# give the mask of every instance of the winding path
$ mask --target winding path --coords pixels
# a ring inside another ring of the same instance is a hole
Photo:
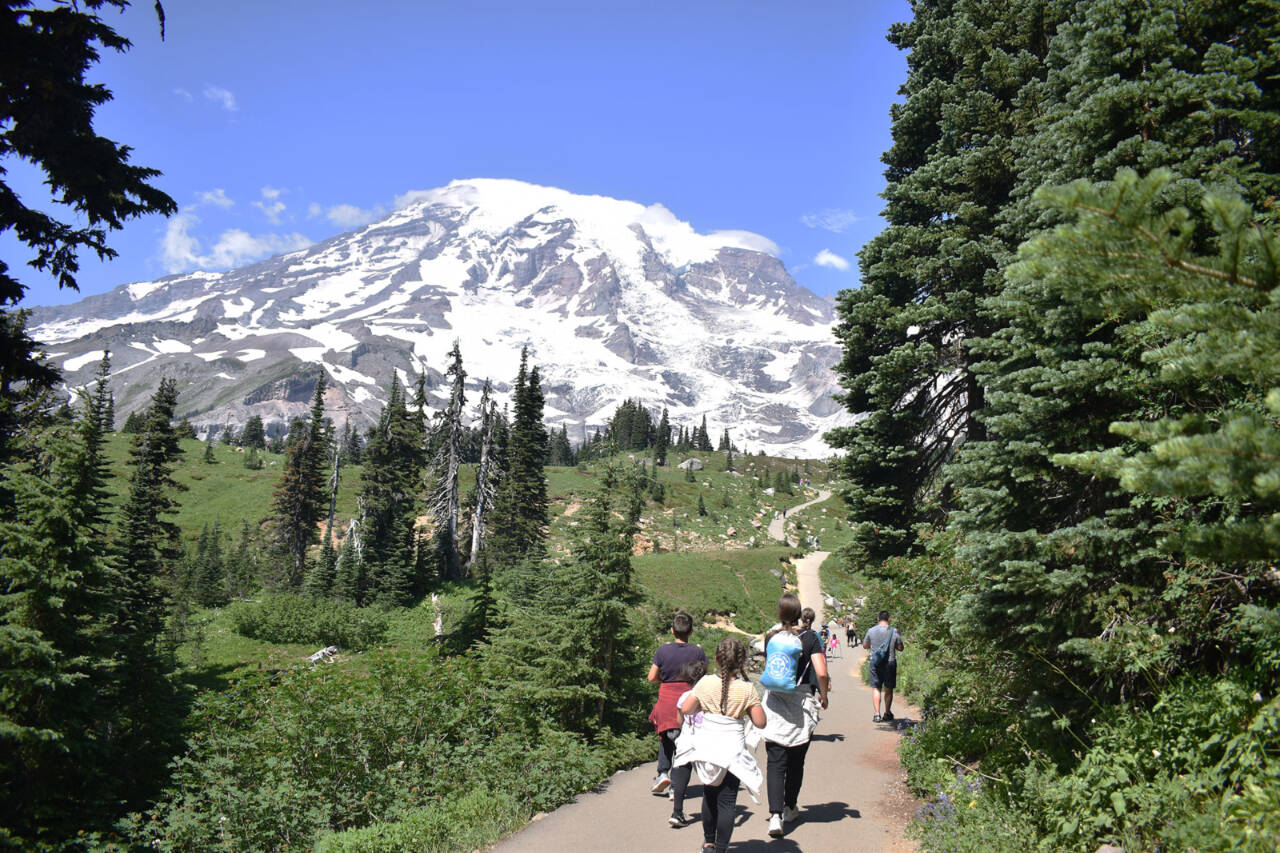
[[[864,649],[843,649],[844,635],[840,652],[829,661],[832,683],[829,708],[823,715],[808,755],[799,821],[787,825],[785,837],[771,840],[767,835],[768,812],[764,790],[757,805],[744,790],[737,799],[738,818],[730,850],[736,853],[799,853],[803,851],[874,850],[878,853],[908,853],[916,848],[902,833],[918,805],[906,788],[896,752],[900,729],[871,722],[871,691],[859,678]],[[670,802],[649,792],[656,767],[651,763],[618,773],[597,789],[580,795],[573,802],[535,820],[524,829],[490,849],[504,853],[568,853],[609,850],[643,853],[698,849],[702,840],[700,822],[676,830],[667,825]],[[801,601],[823,614],[819,570],[828,553],[815,551],[796,562]],[[694,818],[701,809],[701,785],[691,785],[684,812]],[[901,726],[919,713],[899,700],[896,704]],[[770,534],[782,539],[781,518],[770,524]],[[757,748],[757,761],[765,769],[764,745]],[[817,499],[790,511],[824,500],[831,493],[823,491]]]
[[[795,544],[785,538],[785,528],[786,516],[781,516],[770,521],[768,528],[768,532],[771,538],[790,544]],[[832,495],[830,490],[819,490],[817,498],[788,509],[788,515],[797,513],[808,507],[826,500]]]

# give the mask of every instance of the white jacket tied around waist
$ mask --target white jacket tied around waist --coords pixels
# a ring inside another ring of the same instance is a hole
[[[750,720],[703,712],[703,722],[696,732],[681,734],[677,740],[673,766],[681,766],[692,763],[703,785],[719,785],[727,772],[735,775],[757,804],[762,780],[762,775],[752,750],[759,741],[758,731],[752,724],[750,734],[746,731]]]

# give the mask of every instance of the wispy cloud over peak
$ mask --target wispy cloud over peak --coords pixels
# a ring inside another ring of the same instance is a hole
[[[312,241],[300,233],[252,235],[241,229],[229,229],[223,232],[206,253],[200,239],[191,232],[201,221],[193,213],[181,212],[168,221],[165,234],[161,244],[161,260],[167,272],[174,273],[198,268],[221,269],[235,267],[271,254],[292,251],[311,245]]]
[[[813,263],[819,266],[831,268],[842,271],[850,269],[851,265],[848,260],[826,249],[822,249],[814,258]]]

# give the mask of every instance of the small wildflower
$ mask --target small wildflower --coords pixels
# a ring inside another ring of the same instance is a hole
[[[969,808],[973,808],[977,805],[976,800],[971,800],[968,805]]]
[[[1152,751],[1153,757],[1158,758],[1161,756],[1161,752],[1157,749],[1152,749]]]
[[[1176,627],[1172,625],[1170,625],[1167,632],[1171,634],[1176,632]]]

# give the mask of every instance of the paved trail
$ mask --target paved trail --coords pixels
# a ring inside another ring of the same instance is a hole
[[[879,853],[907,853],[916,849],[901,833],[918,805],[908,793],[895,751],[900,732],[888,724],[872,724],[871,690],[860,681],[864,649],[844,650],[842,634],[840,655],[830,659],[832,682],[830,705],[817,729],[808,756],[800,803],[802,815],[781,840],[767,837],[768,806],[763,788],[757,805],[744,789],[737,800],[738,819],[730,849],[736,853],[797,853],[807,851],[869,850]],[[651,763],[617,774],[597,790],[583,794],[573,802],[536,821],[492,849],[504,853],[568,853],[603,850],[642,853],[676,850],[691,853],[700,847],[702,836],[699,821],[679,830],[667,826],[670,802],[649,792],[656,765]],[[828,554],[818,551],[797,561],[801,601],[821,613],[822,605],[818,569]],[[692,818],[701,812],[701,785],[691,785],[684,809]],[[917,709],[894,702],[899,721],[918,718]],[[756,751],[762,772],[766,764],[763,744]]]
[[[768,527],[768,532],[771,538],[791,544],[785,537],[785,524],[787,517],[784,516],[771,520]],[[827,490],[819,490],[818,497],[812,500],[789,509],[788,514],[792,516],[810,506],[821,502],[831,497],[831,492]],[[803,601],[806,605],[813,606],[807,601]]]

